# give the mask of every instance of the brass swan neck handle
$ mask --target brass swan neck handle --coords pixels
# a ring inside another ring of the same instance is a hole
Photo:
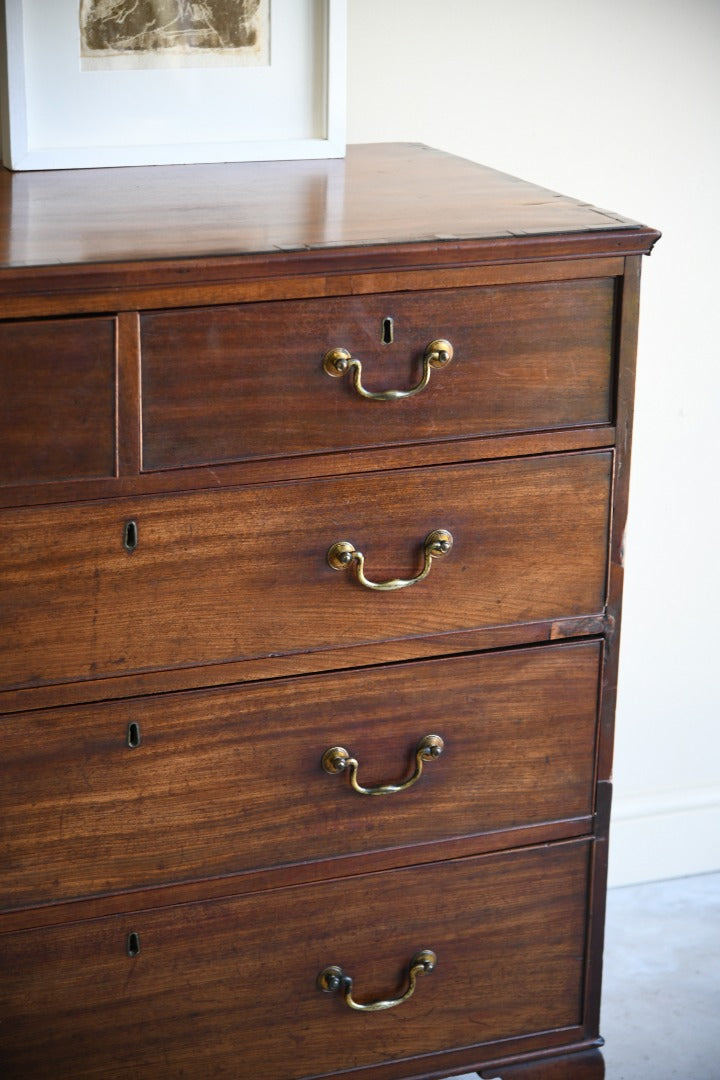
[[[425,389],[429,382],[432,370],[446,367],[452,359],[454,352],[452,344],[445,339],[435,339],[426,346],[423,357],[423,372],[419,382],[409,390],[389,390],[377,392],[368,391],[362,384],[362,361],[354,358],[347,349],[340,347],[333,348],[326,353],[323,360],[323,368],[329,376],[336,378],[349,374],[355,391],[359,396],[368,400],[381,401],[390,401],[410,398]]]
[[[414,993],[418,975],[432,973],[437,963],[436,954],[431,950],[423,950],[413,956],[408,969],[408,987],[399,997],[371,1002],[365,1004],[357,1001],[352,997],[353,980],[341,967],[334,965],[326,967],[317,977],[317,987],[325,993],[340,993],[350,1009],[365,1012],[377,1012],[396,1007],[409,999]]]
[[[327,551],[327,560],[332,569],[341,570],[353,567],[357,581],[366,588],[378,591],[392,591],[408,587],[425,579],[430,571],[433,559],[441,558],[448,554],[453,546],[453,535],[446,530],[441,529],[432,531],[424,540],[424,566],[416,577],[409,579],[393,579],[382,582],[374,582],[367,578],[364,572],[365,555],[349,541],[338,541]]]
[[[344,747],[334,746],[325,751],[321,760],[322,767],[327,774],[335,775],[349,771],[350,786],[360,795],[383,795],[397,793],[408,789],[418,781],[423,771],[423,765],[439,758],[444,749],[444,741],[439,735],[429,734],[420,739],[415,750],[415,769],[410,777],[398,784],[384,784],[372,787],[365,787],[358,782],[357,776],[359,768],[359,761],[350,755]]]

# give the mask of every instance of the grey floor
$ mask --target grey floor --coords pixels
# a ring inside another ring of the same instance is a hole
[[[604,1052],[607,1080],[720,1080],[720,872],[696,877],[609,890],[601,1029],[606,1041]]]
[[[607,1080],[720,1080],[720,873],[610,890],[608,897],[601,1031],[607,1043],[603,1049]],[[477,1080],[475,1074],[454,1080]]]

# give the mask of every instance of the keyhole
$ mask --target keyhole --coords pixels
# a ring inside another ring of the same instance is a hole
[[[127,955],[132,958],[137,957],[140,951],[140,940],[138,932],[130,932],[127,937],[126,946]]]
[[[129,722],[127,730],[127,745],[131,748],[137,748],[141,742],[141,732],[139,723],[135,722]]]
[[[392,344],[394,339],[394,322],[392,317],[385,317],[382,321],[382,343],[386,345]]]
[[[133,552],[136,548],[138,543],[138,530],[137,523],[133,520],[129,520],[124,527],[124,536],[123,541],[125,549],[129,552]]]

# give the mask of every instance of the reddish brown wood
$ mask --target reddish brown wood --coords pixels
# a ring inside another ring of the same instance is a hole
[[[328,1071],[373,1065],[382,1077],[381,1064],[457,1046],[482,1045],[477,1058],[492,1057],[485,1044],[523,1034],[574,1026],[580,1019],[588,843],[572,843],[416,868],[272,893],[272,904],[261,897],[241,897],[0,937],[4,976],[0,988],[0,1048],[7,1078],[90,1076],[101,1070],[111,1077],[133,1068],[156,1078],[176,1076],[182,1069],[231,1075],[240,1059],[247,1075],[282,1080],[313,1075],[320,1066]],[[396,1009],[374,1014],[353,1013],[338,996],[319,992],[315,977],[329,964],[338,964],[355,978],[355,995],[362,1002],[397,996],[404,988],[404,971],[415,951],[432,947],[438,959],[436,972],[419,978],[415,996]],[[138,934],[141,952],[133,959],[125,954],[127,934]],[[267,1038],[267,1017],[283,1037]]]
[[[219,665],[204,665],[192,669],[192,683],[195,688],[223,686],[234,682],[243,683],[307,673],[365,667],[379,663],[402,662],[420,657],[450,656],[485,650],[539,643],[563,641],[604,634],[608,629],[608,616],[596,615],[491,627],[470,631],[460,631],[337,649],[321,649],[311,653],[274,656]],[[179,668],[108,679],[89,679],[80,683],[60,684],[5,691],[0,696],[0,711],[8,714],[67,704],[95,702],[107,699],[187,689],[188,675],[185,669]]]
[[[581,1052],[563,1056],[552,1057],[513,1065],[492,1067],[479,1071],[480,1080],[604,1080],[605,1074],[604,1062],[600,1050],[590,1049]]]
[[[12,173],[0,169],[0,199],[9,209],[9,227],[3,234],[0,264],[9,268],[51,264],[126,263],[151,259],[263,254],[264,264],[282,259],[284,253],[340,250],[354,258],[373,246],[375,261],[386,264],[400,253],[409,261],[421,254],[427,262],[429,251],[405,252],[408,243],[432,245],[432,263],[464,241],[483,241],[482,256],[498,248],[514,257],[562,245],[563,252],[626,253],[628,245],[646,251],[658,234],[631,221],[479,165],[421,146],[385,145],[349,147],[345,160],[306,161],[75,171],[63,173]],[[303,272],[313,270],[313,259],[303,254]],[[203,190],[212,190],[212,199],[198,196]]]
[[[479,258],[472,243],[444,246],[417,244],[407,246],[409,268],[392,248],[311,252],[307,256],[257,257],[250,256],[176,261],[165,260],[131,264],[123,273],[116,264],[54,268],[5,271],[0,267],[0,316],[14,318],[60,313],[105,311],[114,308],[131,310],[197,307],[201,305],[353,295],[527,282],[558,281],[623,274],[624,258],[617,254],[584,258],[582,252],[563,252],[562,244],[551,245],[545,256],[508,264],[509,251],[499,250],[491,260]]]
[[[11,782],[0,793],[0,821],[9,868],[4,877],[3,907],[8,908],[378,850],[514,829],[591,814],[600,645],[591,643],[484,655],[289,680],[232,690],[179,695],[29,714],[3,726],[3,761]],[[364,785],[400,783],[414,772],[416,743],[428,733],[439,733],[447,744],[441,758],[428,763],[413,789],[381,797],[361,796],[352,790],[345,775],[329,775],[319,766],[324,751],[339,744],[360,760],[359,782]],[[128,725],[136,723],[141,745],[128,747]],[[558,743],[553,755],[546,753],[549,741]]]
[[[120,313],[117,320],[119,361],[118,368],[117,441],[118,449],[117,472],[118,476],[136,477],[140,471],[141,455],[141,375],[139,317],[135,312]]]
[[[9,910],[2,913],[0,934],[59,925],[139,910],[151,910],[221,898],[240,890],[245,895],[264,893],[276,889],[323,881],[340,876],[348,879],[361,874],[382,872],[399,868],[431,864],[531,846],[542,842],[546,844],[588,836],[592,832],[594,817],[590,815],[490,832],[390,848],[372,852],[365,851],[335,858],[292,864],[265,870],[256,870],[153,887],[146,887],[62,902],[57,901]]]
[[[356,1080],[435,1080],[475,1069],[484,1080],[598,1080],[603,1074],[598,1032],[612,743],[640,262],[660,235],[652,229],[422,146],[351,147],[347,160],[0,175],[0,396],[7,413],[0,431],[0,729],[4,750],[0,893],[11,908],[0,915],[0,1057],[4,1078],[239,1076],[284,1080],[346,1074]],[[387,405],[361,401],[319,366],[326,348],[343,345],[362,359],[368,388],[405,388],[417,380],[422,349],[436,335],[452,339],[457,355],[420,396]],[[329,544],[347,538],[365,553],[371,580],[417,574],[424,535],[440,526],[454,532],[455,548],[419,586],[393,593],[371,593],[325,564]],[[360,999],[400,994],[411,953],[437,948],[438,968],[399,1009],[363,1015],[315,989],[316,973],[328,962],[348,966]],[[361,783],[396,782],[408,774],[419,737],[441,733],[447,747],[413,788],[393,796],[362,797],[319,767],[322,750],[339,743],[359,757]],[[395,344],[379,344],[379,321],[395,317]],[[140,527],[136,551],[122,547],[128,520]],[[125,955],[129,932],[140,934],[140,955]],[[141,745],[126,745],[129,723],[140,724]]]
[[[627,261],[627,271],[622,283],[617,347],[619,360],[616,394],[616,443],[614,481],[614,501],[608,581],[608,609],[613,619],[612,631],[609,636],[604,674],[598,767],[598,777],[602,780],[610,780],[612,773],[613,738],[618,676],[622,594],[624,575],[624,551],[629,492],[632,423],[633,417],[641,261],[638,257]]]
[[[588,939],[585,1015],[588,1034],[598,1037],[600,1028],[601,995],[608,870],[608,842],[612,797],[612,786],[609,781],[601,780],[596,785],[596,804],[594,828],[595,839],[589,896],[590,900]]]
[[[0,630],[0,677],[5,687],[42,684],[328,648],[516,622],[601,613],[604,605],[611,460],[609,453],[595,452],[319,481],[255,489],[6,512],[0,587],[5,620]],[[366,556],[366,573],[374,581],[416,577],[424,538],[434,529],[449,529],[456,543],[421,584],[386,594],[361,587],[350,572],[330,569],[325,556],[335,541],[349,540]],[[123,547],[123,529],[128,520],[137,522],[139,546],[130,554]],[[51,610],[43,601],[53,595]]]
[[[102,480],[46,483],[0,488],[0,508],[41,504],[47,505],[135,495],[211,489],[287,480],[370,472],[389,469],[453,463],[475,460],[506,458],[574,450],[612,448],[614,441],[614,428],[610,425],[595,427],[513,435],[503,435],[403,445],[394,448],[374,447],[356,451],[282,459],[272,459],[157,472]]]
[[[442,1055],[424,1055],[416,1060],[387,1063],[380,1067],[361,1068],[345,1074],[353,1080],[376,1080],[380,1077],[384,1080],[450,1080],[461,1072],[473,1074],[479,1067],[477,1047],[456,1051],[450,1051]],[[503,1050],[517,1058],[538,1061],[533,1055],[538,1051],[553,1049],[562,1053],[580,1053],[596,1045],[582,1038],[582,1030],[570,1027],[520,1039],[510,1039],[502,1044]]]
[[[614,278],[561,283],[359,297],[298,303],[263,304],[147,314],[141,321],[143,388],[143,469],[147,470],[324,452],[378,445],[478,436],[521,430],[551,429],[597,425],[610,422]],[[363,385],[370,392],[411,389],[421,380],[425,347],[438,337],[450,340],[455,352],[447,368],[433,370],[429,385],[415,397],[398,401],[368,401],[357,395],[348,376],[331,378],[321,366],[326,351],[341,346],[361,361]],[[383,319],[393,319],[393,343],[383,343]]]
[[[115,362],[114,319],[62,320],[34,323],[0,323],[0,485],[114,476],[115,470]]]

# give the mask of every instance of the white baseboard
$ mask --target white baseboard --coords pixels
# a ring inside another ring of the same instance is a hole
[[[612,887],[720,871],[720,787],[661,792],[649,795],[616,799],[613,807],[610,838],[609,884]]]

